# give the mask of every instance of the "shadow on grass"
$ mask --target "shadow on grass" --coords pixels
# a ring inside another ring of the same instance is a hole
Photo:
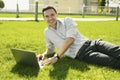
[[[60,59],[57,63],[53,64],[54,69],[51,71],[50,70],[50,74],[51,80],[55,79],[56,80],[65,80],[66,77],[68,73],[69,69],[74,69],[78,71],[83,72],[88,71],[90,68],[87,66],[88,65],[75,59],[71,59],[67,57],[64,57]]]
[[[39,68],[35,67],[25,66],[17,64],[12,68],[11,72],[15,74],[17,74],[21,77],[30,77],[28,78],[33,77],[37,77],[39,70]]]
[[[3,24],[1,21],[0,24]]]

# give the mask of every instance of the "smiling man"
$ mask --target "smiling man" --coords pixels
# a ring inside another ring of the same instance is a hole
[[[37,56],[38,59],[42,59],[43,60],[42,65],[46,65],[55,63],[59,60],[62,55],[65,55],[73,59],[81,60],[85,62],[95,64],[107,66],[111,66],[116,68],[120,68],[120,46],[118,46],[114,44],[100,40],[101,39],[94,40],[90,40],[78,32],[77,27],[76,29],[77,25],[71,18],[58,19],[58,14],[55,8],[51,6],[49,6],[45,8],[44,7],[42,11],[44,19],[47,22],[48,26],[45,30],[44,33],[46,41],[47,47],[46,51],[44,53]],[[54,53],[54,49],[55,47],[59,49],[58,50],[54,56],[47,59],[44,59],[45,56],[51,53]]]

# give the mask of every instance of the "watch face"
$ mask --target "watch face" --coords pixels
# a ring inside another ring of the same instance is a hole
[[[57,55],[59,54],[55,54],[54,57],[57,57],[59,59],[61,58]]]

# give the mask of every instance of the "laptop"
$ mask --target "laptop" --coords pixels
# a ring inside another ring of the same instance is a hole
[[[34,66],[40,68],[44,67],[42,66],[41,65],[41,61],[38,61],[36,57],[35,52],[31,51],[30,51],[19,49],[12,48],[11,51],[15,59],[17,64],[30,66]]]

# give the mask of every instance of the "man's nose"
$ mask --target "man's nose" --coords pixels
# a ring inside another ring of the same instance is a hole
[[[51,18],[53,17],[49,17],[49,20],[53,19]]]

